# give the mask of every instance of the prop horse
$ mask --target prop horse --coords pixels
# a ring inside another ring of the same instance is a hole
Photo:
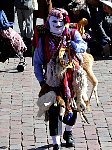
[[[88,122],[86,116],[84,115],[84,111],[86,108],[89,112],[90,110],[90,100],[93,93],[94,92],[97,105],[98,107],[99,105],[99,101],[97,91],[98,81],[93,71],[93,65],[94,59],[92,55],[86,52],[82,54],[83,58],[83,62],[82,66],[78,66],[77,61],[73,62],[75,61],[71,60],[69,49],[65,48],[61,48],[60,50],[59,57],[61,66],[62,64],[63,69],[60,73],[61,76],[66,72],[68,68],[72,68],[73,71],[73,84],[72,82],[74,92],[76,93],[76,97],[77,97],[76,103],[74,103],[75,106],[79,112],[83,121],[86,122],[84,121]],[[88,83],[87,85],[87,80],[88,78],[92,85],[92,90],[89,98],[88,99],[87,93],[87,89]],[[74,68],[76,69],[73,70],[73,68]]]
[[[46,83],[48,83],[44,85],[39,93],[40,100],[38,100],[38,106],[40,106],[39,102],[43,100],[44,102],[45,97],[49,95],[45,95],[48,93],[51,95],[50,91],[53,91],[49,88],[51,87],[60,85],[60,84],[62,81],[63,78],[64,82],[64,83],[67,83],[67,77],[70,72],[71,75],[73,71],[73,79],[72,84],[73,90],[75,93],[75,94],[73,98],[69,99],[67,104],[64,103],[66,102],[62,99],[61,94],[56,96],[54,101],[53,102],[60,104],[61,111],[62,109],[66,110],[66,107],[69,107],[69,104],[73,106],[79,113],[83,122],[85,122],[89,123],[85,113],[86,108],[89,112],[90,110],[90,99],[93,92],[94,91],[96,98],[97,106],[99,103],[99,102],[97,94],[97,89],[98,81],[95,75],[94,74],[92,67],[93,63],[93,58],[91,54],[85,53],[83,55],[83,60],[84,62],[82,66],[81,67],[78,63],[78,61],[73,60],[72,62],[70,55],[69,51],[70,52],[68,48],[61,48],[59,54],[59,59],[58,57],[54,66],[52,59],[47,65],[47,71],[46,76],[47,78]],[[87,78],[90,80],[93,86],[90,98],[88,98],[87,91],[87,86],[88,86],[87,82]],[[66,90],[68,88],[66,84],[64,85]],[[76,101],[74,98],[75,97],[77,97]],[[50,74],[53,73],[53,75]],[[49,103],[52,104],[52,102]],[[48,106],[47,109],[49,108]],[[64,111],[63,112],[64,114]]]
[[[99,106],[99,102],[98,95],[97,91],[98,81],[94,73],[93,68],[94,59],[92,55],[88,53],[84,53],[83,56],[83,58],[84,62],[82,66],[85,71],[86,71],[87,75],[88,78],[92,85],[92,90],[89,98],[89,102],[93,93],[94,92],[97,105],[98,106]]]
[[[92,85],[92,89],[89,99],[89,102],[93,93],[94,92],[97,105],[99,105],[99,101],[97,91],[98,81],[93,71],[93,65],[94,59],[92,55],[86,52],[84,53],[82,53],[83,58],[82,69],[83,67],[83,72],[85,71],[86,74],[89,81],[90,81]],[[64,70],[60,73],[62,73],[68,68],[72,68],[73,62],[71,60],[70,56],[70,52],[68,51],[71,51],[67,48],[61,48],[59,54],[60,63],[62,64],[64,68]],[[67,66],[63,65],[64,64],[65,64],[65,60],[63,63],[63,57],[67,57],[67,60],[69,57],[70,62],[68,62],[66,61],[67,62]],[[77,65],[77,63],[75,60],[75,65]]]

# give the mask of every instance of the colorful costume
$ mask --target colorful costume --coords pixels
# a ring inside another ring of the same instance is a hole
[[[73,87],[72,89],[73,76],[73,72],[71,68],[70,69],[71,62],[74,63],[75,67],[79,67],[77,58],[75,61],[74,56],[74,54],[79,53],[83,53],[85,52],[87,48],[87,44],[82,38],[79,32],[66,24],[71,22],[70,21],[68,15],[68,13],[63,9],[59,8],[55,9],[53,8],[49,14],[47,21],[43,29],[44,30],[40,37],[38,33],[38,28],[36,27],[35,29],[33,42],[34,52],[33,60],[34,70],[35,75],[40,84],[42,88],[46,85],[47,85],[46,89],[47,89],[49,93],[49,90],[56,92],[56,96],[61,96],[64,100],[66,106],[66,110],[63,118],[60,114],[60,105],[56,102],[55,102],[50,106],[48,110],[49,116],[49,122],[50,136],[52,136],[53,142],[53,150],[61,149],[60,148],[60,136],[62,133],[62,123],[63,121],[66,125],[66,126],[64,134],[64,138],[66,141],[66,146],[69,147],[74,146],[74,141],[72,135],[72,127],[75,123],[77,116],[77,111],[75,110],[69,105],[71,98],[74,98]],[[60,50],[62,50],[60,55],[63,55],[61,56],[63,57],[59,56]],[[66,71],[63,72],[64,67]],[[64,47],[65,51],[62,51]],[[66,49],[66,48],[70,49],[70,51]],[[59,57],[61,57],[61,61],[60,59]],[[62,64],[60,67],[60,63]],[[61,72],[62,74],[61,76],[60,77]],[[50,92],[49,95],[51,94]]]

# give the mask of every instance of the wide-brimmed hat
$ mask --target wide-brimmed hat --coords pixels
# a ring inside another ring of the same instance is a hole
[[[2,9],[0,12],[0,29],[8,28],[9,27],[13,26],[14,23],[13,22],[9,22],[4,11]]]
[[[102,3],[110,7],[111,9],[112,7],[112,0],[100,0]]]

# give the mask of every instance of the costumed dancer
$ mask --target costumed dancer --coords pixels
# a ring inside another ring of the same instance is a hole
[[[45,87],[45,85],[49,86],[52,91],[55,91],[56,95],[61,95],[65,102],[66,104],[68,96],[69,97],[71,97],[72,93],[72,88],[66,89],[69,87],[65,86],[64,88],[64,82],[66,82],[66,78],[62,79],[61,82],[56,81],[52,80],[53,76],[52,78],[54,72],[51,71],[50,77],[45,74],[49,75],[49,70],[55,68],[56,68],[57,62],[58,64],[57,59],[59,56],[59,50],[63,47],[72,47],[73,52],[76,53],[80,53],[80,54],[85,52],[87,48],[87,44],[82,38],[80,34],[77,30],[72,31],[66,24],[70,22],[67,11],[61,8],[52,8],[52,9],[49,14],[48,17],[47,21],[45,25],[45,29],[44,36],[40,36],[36,35],[38,28],[37,30],[35,29],[33,41],[33,45],[35,48],[33,59],[34,71],[36,77],[40,84],[41,88]],[[66,142],[66,147],[74,147],[74,141],[72,133],[72,129],[76,121],[77,117],[77,112],[76,110],[72,110],[72,114],[67,117],[67,115],[66,114],[63,118],[60,114],[60,107],[54,103],[49,107],[48,113],[49,115],[49,124],[50,136],[52,137],[53,143],[53,150],[60,150],[61,143],[60,142],[60,137],[62,134],[62,122],[66,124],[65,129],[63,136],[63,137]],[[68,71],[67,73],[69,76],[70,80],[72,80],[72,73]],[[70,84],[71,81],[66,85]],[[47,78],[49,78],[49,82],[48,80]],[[73,43],[73,48],[72,46]]]

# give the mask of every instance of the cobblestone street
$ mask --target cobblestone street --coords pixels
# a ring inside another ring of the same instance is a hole
[[[30,57],[26,57],[27,66],[24,72],[18,73],[16,69],[18,62],[18,58],[9,58],[9,64],[7,60],[4,64],[0,63],[0,149],[2,150],[6,149],[7,150],[32,150],[36,149],[41,150],[48,149],[52,150],[51,140],[49,136],[48,125],[46,131],[46,126],[43,118],[37,118],[37,114],[38,108],[36,104],[37,99],[40,88],[38,83],[35,77],[33,72],[32,61]],[[95,74],[99,80],[98,89],[98,94],[101,105],[97,108],[94,97],[92,97],[91,102],[91,111],[86,113],[88,119],[90,124],[83,123],[79,115],[75,127],[74,125],[73,133],[75,140],[75,150],[112,150],[112,66],[112,60],[100,60],[94,62],[94,66],[93,66]],[[90,94],[91,86],[89,83],[88,95]],[[62,149],[65,150],[63,138],[62,139],[63,146]],[[74,148],[68,148],[72,150]]]
[[[16,68],[18,64],[19,60],[18,58],[11,58],[4,63],[0,63],[0,150],[52,150],[52,143],[51,139],[49,135],[48,124],[45,124],[44,117],[40,118],[37,117],[37,113],[38,109],[37,104],[36,104],[40,87],[34,75],[32,63],[32,57],[26,57],[27,65],[24,72],[17,72]],[[65,148],[65,141],[61,137],[62,145],[62,150],[112,150],[112,58],[109,60],[98,60],[94,62],[93,69],[97,78],[99,82],[98,87],[98,96],[100,101],[100,105],[101,106],[97,107],[96,102],[94,96],[92,97],[91,102],[91,111],[85,113],[89,121],[89,124],[82,122],[80,117],[78,113],[78,118],[76,124],[73,129],[73,134],[75,141],[75,148]],[[90,83],[89,83],[88,92],[89,96],[92,87]],[[14,29],[19,32],[18,27],[16,22]],[[63,125],[63,132],[64,130],[64,123]]]

